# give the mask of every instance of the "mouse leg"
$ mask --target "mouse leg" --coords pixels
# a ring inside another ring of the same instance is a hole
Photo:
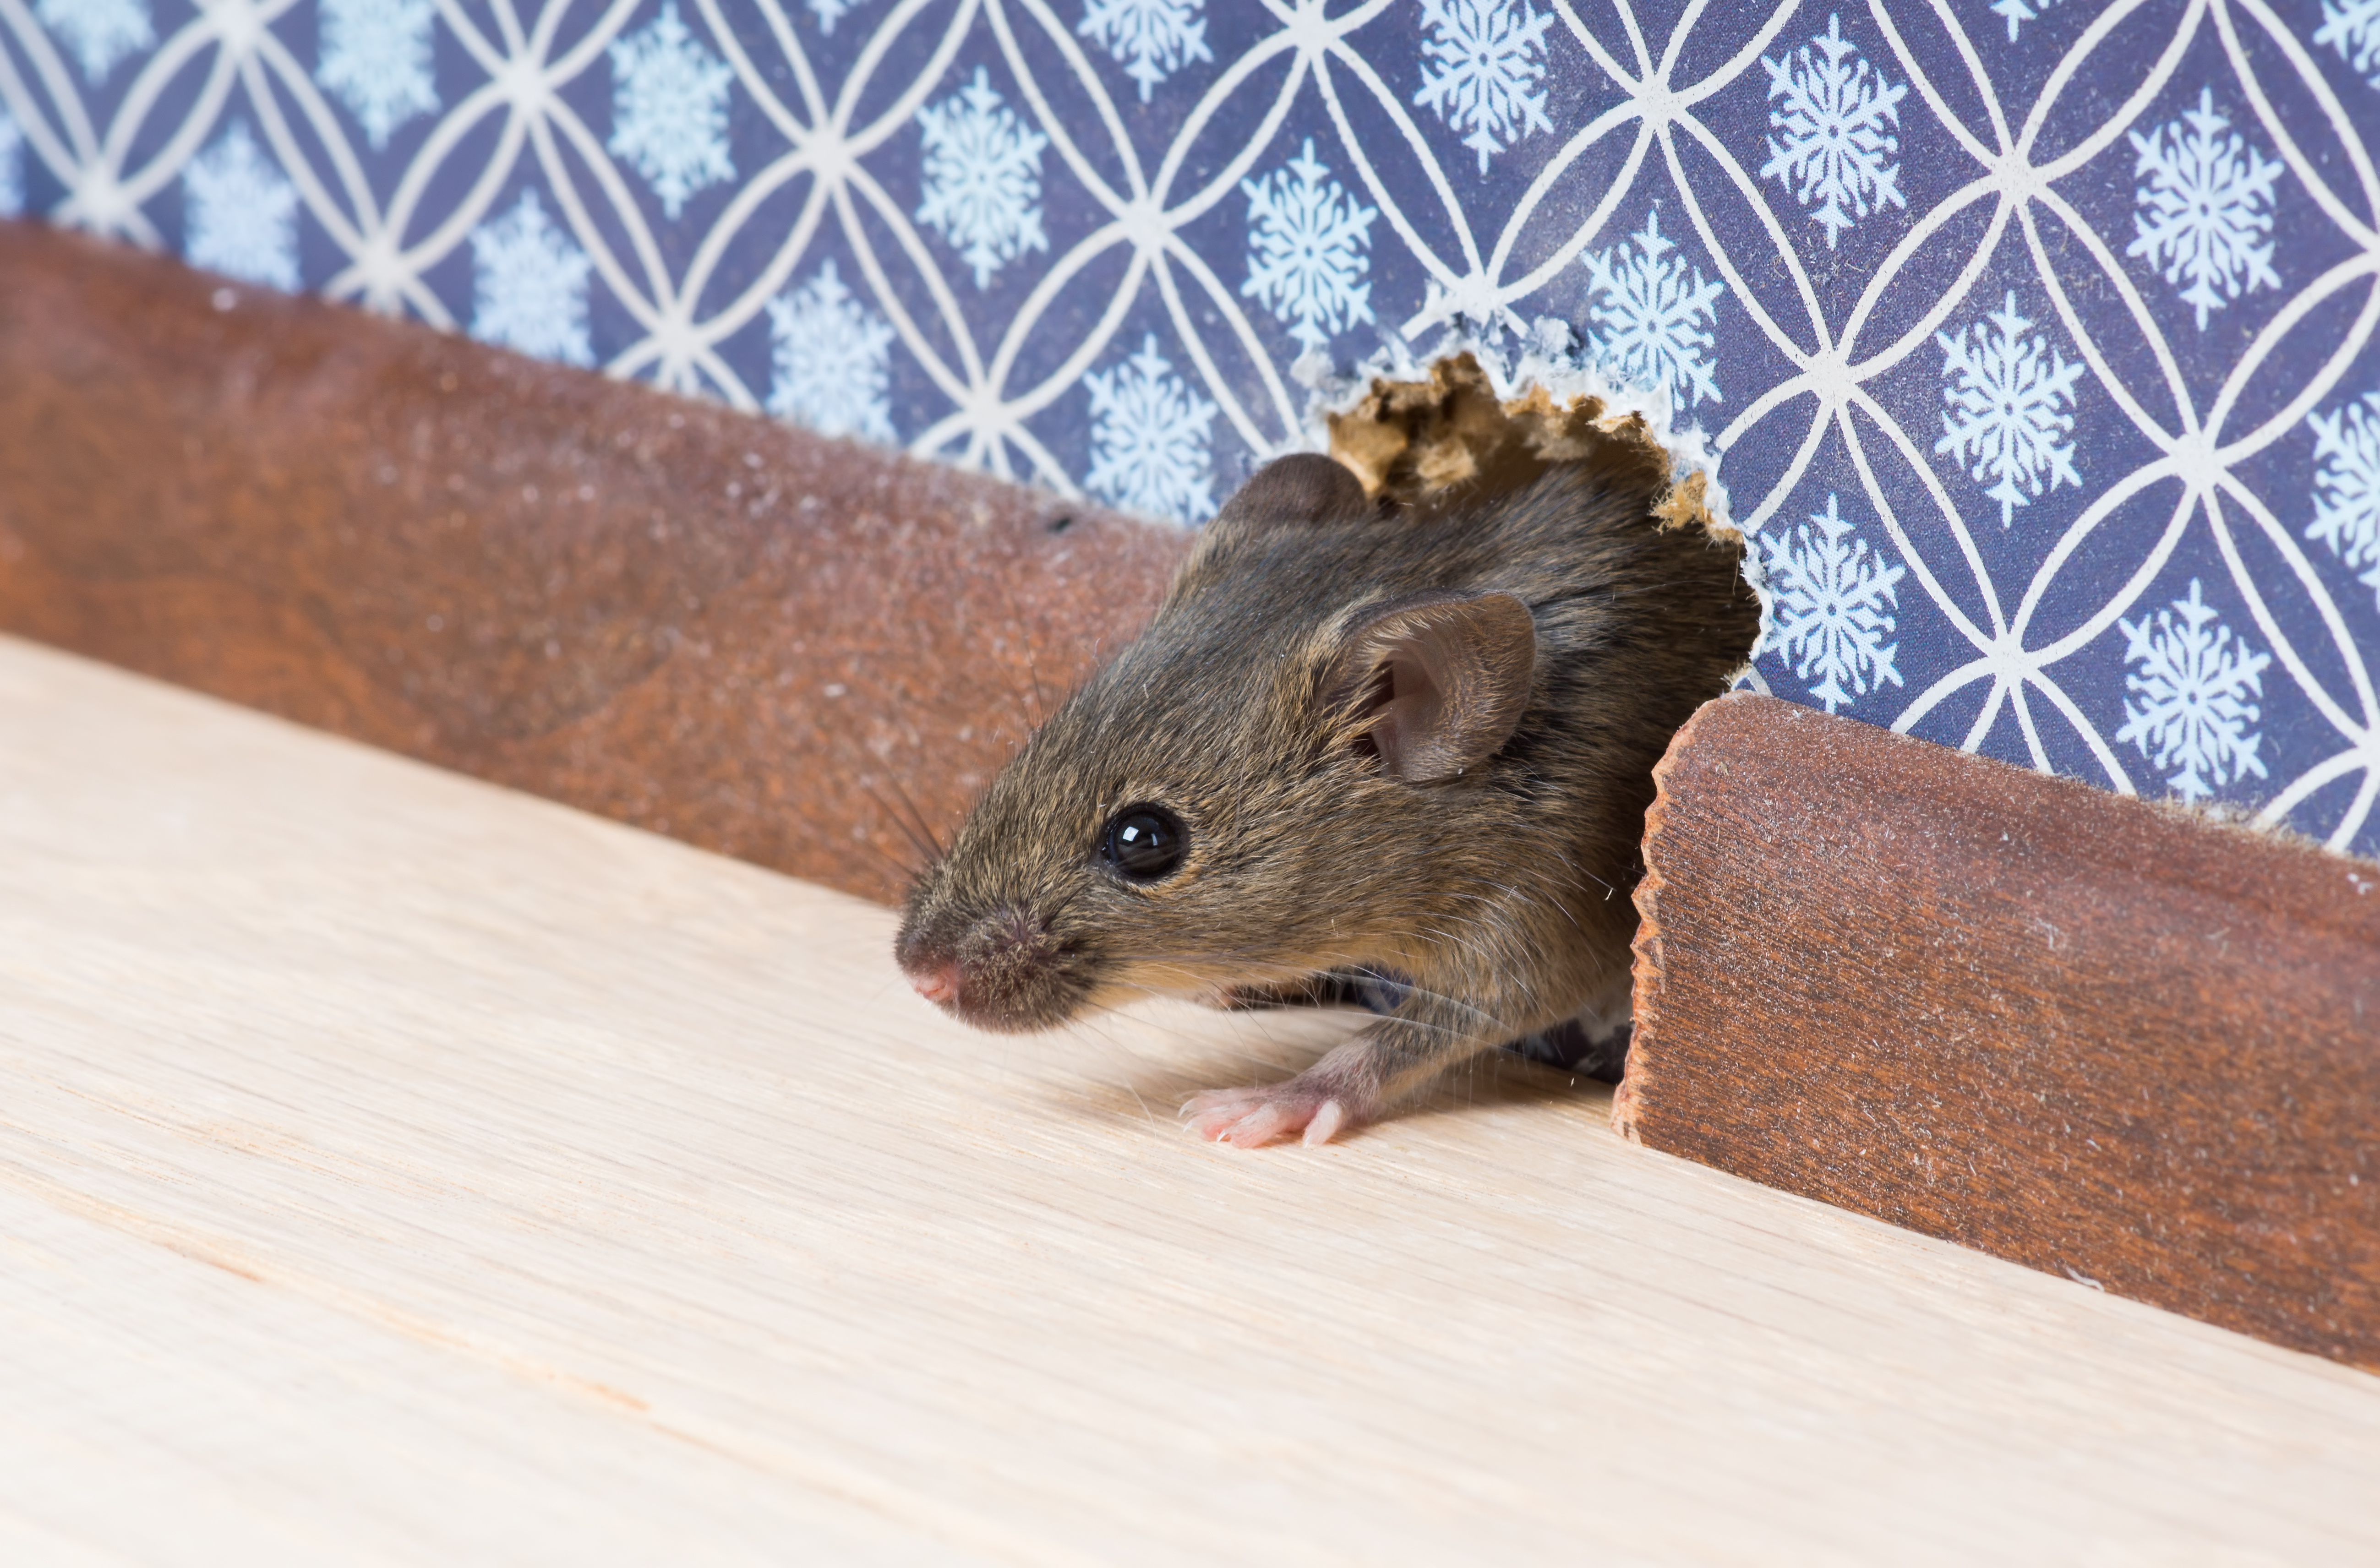
[[[1219,1142],[1255,1147],[1295,1138],[1309,1145],[1320,1145],[1378,1118],[1390,1105],[1447,1067],[1498,1044],[1504,1036],[1503,1027],[1475,1012],[1416,995],[1397,1009],[1330,1052],[1305,1072],[1281,1083],[1205,1092],[1192,1097],[1182,1113],[1199,1135]]]
[[[1349,1107],[1363,1102],[1332,1086],[1308,1081],[1310,1074],[1277,1084],[1202,1092],[1192,1097],[1183,1113],[1197,1134],[1213,1141],[1254,1148],[1294,1137],[1311,1145],[1326,1142],[1366,1118]]]

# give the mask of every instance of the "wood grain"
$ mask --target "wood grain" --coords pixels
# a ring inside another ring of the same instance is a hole
[[[212,278],[165,259],[27,223],[0,223],[0,627],[874,898],[895,897],[922,835],[952,826],[1044,706],[1148,618],[1188,537],[1052,496],[529,359],[429,329]]]
[[[11,640],[0,640],[0,1558],[9,1562],[1342,1563],[2329,1563],[2380,1555],[2380,1381],[1625,1144],[1608,1129],[1609,1095],[1513,1067],[1341,1147],[1233,1153],[1184,1136],[1171,1113],[1184,1091],[1304,1059],[1347,1025],[1336,1017],[1143,1012],[1040,1041],[969,1034],[908,995],[889,964],[890,913],[814,887]]]
[[[1637,1036],[1619,1101],[1619,1126],[1648,1145],[2298,1348],[2380,1368],[2380,865],[1927,744],[1765,697],[1737,694],[1705,706],[1659,766],[1638,901]]]

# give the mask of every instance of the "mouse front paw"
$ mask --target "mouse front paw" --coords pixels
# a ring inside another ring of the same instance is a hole
[[[1368,1119],[1343,1085],[1309,1080],[1313,1075],[1275,1084],[1202,1092],[1190,1098],[1181,1113],[1199,1135],[1217,1142],[1253,1148],[1297,1137],[1308,1147],[1326,1143]]]

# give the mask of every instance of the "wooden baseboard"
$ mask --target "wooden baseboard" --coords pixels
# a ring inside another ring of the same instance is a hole
[[[449,334],[223,281],[161,258],[24,223],[0,226],[0,627],[880,900],[895,896],[918,834],[953,822],[1045,705],[1147,618],[1187,537],[1031,490],[515,356]]]
[[[2380,865],[1945,749],[1748,694],[1706,706],[1660,765],[1638,901],[1637,1034],[1614,1118],[1643,1143],[2280,1344],[2380,1369]]]
[[[1182,533],[320,303],[225,283],[172,261],[23,223],[0,226],[0,627],[882,901],[896,896],[921,837],[954,821],[1041,709],[1144,620],[1187,541]],[[2284,1344],[2380,1366],[2380,1165],[2366,1143],[2380,1104],[2380,900],[2367,867],[1759,699],[1706,708],[1667,762],[1647,841],[1636,1051],[1619,1103],[1621,1126],[1644,1142]]]

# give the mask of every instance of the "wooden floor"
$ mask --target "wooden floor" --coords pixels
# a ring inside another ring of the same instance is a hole
[[[1607,1130],[1608,1093],[1518,1068],[1481,1077],[1428,1112],[1323,1151],[1218,1152],[1178,1130],[1178,1096],[1299,1059],[1344,1024],[1162,1011],[1026,1043],[965,1033],[911,997],[889,964],[884,911],[16,643],[0,643],[0,1562],[2369,1562],[2380,1554],[2380,1381],[1624,1145]]]

